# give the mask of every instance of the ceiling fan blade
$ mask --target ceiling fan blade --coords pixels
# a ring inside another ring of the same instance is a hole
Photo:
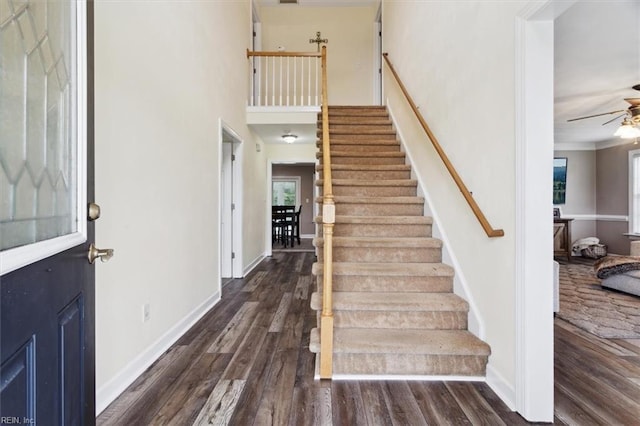
[[[605,115],[608,115],[622,112],[626,112],[628,110],[616,110],[618,111],[614,111],[603,113],[592,115],[576,118],[567,120],[567,122],[570,122],[580,120],[597,117]]]
[[[620,118],[625,116],[628,114],[624,113],[626,114],[622,114],[602,124],[603,126],[608,124],[614,121],[615,121]]]

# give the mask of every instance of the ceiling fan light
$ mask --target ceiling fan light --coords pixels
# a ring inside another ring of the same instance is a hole
[[[297,139],[297,135],[291,134],[289,133],[284,135],[283,134],[282,138],[285,142],[290,144],[295,142]]]
[[[616,131],[613,136],[619,136],[620,138],[627,139],[637,138],[640,137],[640,129],[634,126],[633,123],[625,119],[620,127]]]

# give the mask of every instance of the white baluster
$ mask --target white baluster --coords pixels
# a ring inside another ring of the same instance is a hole
[[[308,57],[308,100],[307,105],[311,105],[311,57]]]
[[[319,80],[318,75],[319,77],[318,66],[318,58],[315,58],[315,81],[316,85],[315,94],[315,105],[319,105],[318,98],[318,86]]]

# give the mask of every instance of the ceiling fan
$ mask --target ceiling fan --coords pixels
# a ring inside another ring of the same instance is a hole
[[[631,105],[626,109],[613,111],[597,114],[575,118],[567,120],[569,122],[592,118],[607,115],[622,113],[614,118],[602,124],[605,125],[610,123],[624,116],[624,118],[620,126],[614,134],[614,136],[618,136],[622,138],[636,138],[640,137],[640,98],[625,98],[624,100]],[[640,91],[640,83],[631,87],[635,90]]]

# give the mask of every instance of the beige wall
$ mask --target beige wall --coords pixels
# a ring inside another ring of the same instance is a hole
[[[628,151],[635,149],[639,149],[637,145],[631,144],[626,144],[599,150],[597,151],[596,162],[598,170],[597,181],[597,210],[598,214],[609,215],[628,215]]]
[[[373,59],[374,37],[374,22],[378,6],[354,7],[303,7],[295,5],[293,6],[283,6],[261,7],[260,12],[262,27],[262,50],[275,50],[282,45],[289,52],[300,51],[315,51],[318,45],[309,43],[309,39],[315,37],[317,31],[321,31],[323,38],[328,38],[327,50],[329,103],[333,105],[364,105],[373,103],[373,83],[374,67]]]
[[[103,216],[96,225],[97,246],[115,248],[115,256],[110,262],[96,265],[96,372],[98,407],[130,380],[186,327],[203,308],[203,303],[214,303],[220,292],[219,249],[219,118],[244,140],[237,149],[243,169],[243,261],[245,267],[264,252],[265,230],[262,216],[266,178],[264,150],[258,151],[253,137],[245,123],[247,84],[245,51],[250,45],[250,9],[248,1],[221,2],[213,1],[192,2],[97,1],[95,7],[96,202],[103,207]],[[151,305],[151,319],[143,324],[142,311],[145,302]]]
[[[407,112],[393,82],[385,77],[384,85],[389,104],[401,124],[407,149],[411,152],[417,173],[421,174],[421,181],[433,202],[435,212],[464,274],[485,329],[484,337],[491,346],[492,352],[489,362],[489,372],[494,379],[499,376],[503,389],[514,389],[516,379],[515,280],[515,121],[515,34],[514,27],[515,17],[526,2],[457,2],[451,1],[401,2],[388,0],[383,3],[383,24],[384,48],[436,136],[492,225],[505,231],[505,237],[488,239],[414,120],[406,118]],[[551,211],[551,195],[541,203],[548,203]]]
[[[555,157],[567,157],[567,180],[566,203],[562,205],[557,206],[561,208],[563,216],[572,217],[575,219],[571,224],[572,242],[581,238],[597,236],[595,216],[596,212],[596,151],[563,151],[559,150],[554,152]]]
[[[628,221],[621,219],[628,216],[628,152],[639,147],[631,143],[593,151],[555,151],[555,157],[568,157],[567,195],[566,204],[561,206],[564,217],[578,216],[572,223],[572,240],[590,236],[597,236],[607,246],[610,253],[625,255],[629,253],[629,239],[623,234],[628,232]],[[597,216],[597,220],[581,220],[580,215]]]
[[[628,152],[640,148],[637,144],[630,143],[599,150],[596,155],[597,175],[596,187],[597,193],[597,215],[628,216],[629,179],[628,162]],[[597,224],[597,233],[602,242],[607,245],[610,253],[623,254],[629,254],[629,239],[622,234],[629,232],[629,225],[627,221],[599,220]]]

